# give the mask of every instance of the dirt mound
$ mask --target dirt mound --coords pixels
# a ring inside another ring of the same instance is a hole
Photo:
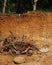
[[[48,65],[52,65],[52,13],[46,12],[28,12],[30,13],[22,14],[18,14],[20,15],[14,14],[10,14],[12,15],[7,14],[3,15],[0,15],[0,65],[46,65],[44,64]],[[14,63],[14,61],[15,57],[17,60],[16,59]],[[24,57],[25,63],[23,60]],[[20,62],[20,58],[22,58],[21,60]],[[17,58],[20,57],[19,59]],[[48,58],[48,62],[47,60]],[[19,62],[21,63],[18,63]]]
[[[10,34],[9,30],[10,32],[11,30],[14,35],[15,37],[16,35],[17,39],[21,40],[24,34],[25,38],[25,41],[30,41],[31,43],[33,39],[34,42],[37,42],[35,43],[39,45],[40,44],[51,43],[52,42],[51,37],[52,39],[52,13],[44,12],[30,12],[32,13],[22,14],[20,16],[16,14],[15,16],[15,14],[7,15],[0,15],[0,39],[2,39],[8,37]],[[42,46],[41,44],[40,46]]]

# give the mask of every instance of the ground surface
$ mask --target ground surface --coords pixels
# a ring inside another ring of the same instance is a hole
[[[12,15],[14,14],[10,15],[0,15],[0,50],[4,48],[2,48],[2,43],[3,45],[6,38],[10,41],[11,42],[10,40],[12,40],[12,42],[14,42],[13,39],[14,38],[12,38],[14,36],[15,36],[17,40],[22,42],[23,41],[27,43],[30,43],[31,44],[39,50],[37,52],[36,50],[32,52],[35,52],[31,55],[24,54],[14,55],[13,55],[7,52],[7,54],[6,54],[2,52],[0,52],[0,65],[52,65],[52,13],[46,12],[31,12],[26,14],[25,14],[18,16],[20,15]],[[25,60],[26,61],[22,63],[20,60],[21,63],[15,63],[14,60],[17,56],[18,58],[18,56],[22,56]],[[10,37],[9,39],[7,38],[11,36],[12,35],[11,39]],[[7,42],[8,44],[8,41]]]

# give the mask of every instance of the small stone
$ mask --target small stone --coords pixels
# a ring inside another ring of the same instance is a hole
[[[28,53],[29,56],[33,55],[34,51],[33,50],[29,50]]]
[[[21,56],[16,57],[14,59],[14,63],[19,64],[20,64],[25,62],[25,58]]]
[[[44,47],[39,50],[42,52],[48,52],[50,50],[48,48],[44,48]]]

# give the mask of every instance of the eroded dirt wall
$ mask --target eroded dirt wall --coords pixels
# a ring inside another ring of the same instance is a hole
[[[0,39],[2,39],[8,37],[10,34],[9,30],[10,32],[11,30],[13,34],[19,39],[21,39],[24,34],[25,38],[25,42],[26,41],[32,42],[33,40],[33,43],[37,44],[38,47],[40,47],[45,44],[49,44],[52,43],[52,13],[44,12],[33,12],[25,14],[18,16],[20,15],[15,14],[7,15],[0,15]]]

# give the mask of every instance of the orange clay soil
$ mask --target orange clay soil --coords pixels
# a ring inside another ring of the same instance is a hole
[[[28,12],[30,13],[22,14],[19,16],[18,14],[14,14],[8,15],[10,14],[6,15],[8,14],[2,15],[0,15],[0,39],[4,39],[10,35],[12,33],[8,32],[11,31],[14,35],[15,37],[16,35],[16,38],[21,40],[23,36],[25,36],[24,40],[27,42],[32,42],[32,44],[37,46],[39,49],[43,47],[44,45],[46,48],[46,44],[49,49],[49,52],[46,52],[46,54],[42,53],[41,55],[37,54],[35,54],[32,56],[24,56],[26,60],[26,63],[20,64],[18,65],[52,65],[52,12]],[[10,55],[1,55],[0,53],[0,65],[17,65],[14,63],[13,62],[14,57]]]
[[[20,15],[20,16],[16,14],[15,16],[15,14],[7,15],[0,15],[0,38],[5,38],[9,36],[10,35],[10,31],[9,33],[10,30],[18,39],[20,38],[21,39],[23,35],[26,36],[26,41],[32,41],[32,40],[36,42],[39,46],[40,43],[42,47],[42,44],[51,43],[52,41],[52,13],[46,12],[31,12],[26,14]]]

